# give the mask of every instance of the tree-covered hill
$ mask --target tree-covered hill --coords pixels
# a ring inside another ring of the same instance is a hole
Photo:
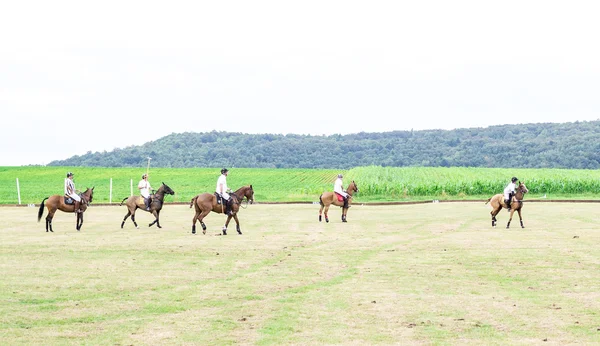
[[[396,131],[378,133],[361,133],[345,135],[316,136],[308,135],[249,134],[225,132],[189,133],[174,133],[139,146],[133,146],[108,152],[89,152],[84,155],[50,162],[49,166],[144,167],[150,156],[154,167],[222,167],[271,168],[347,168],[372,165],[400,167],[407,166],[456,167],[568,168],[593,169],[600,168],[600,120],[585,122],[522,124],[448,130]]]

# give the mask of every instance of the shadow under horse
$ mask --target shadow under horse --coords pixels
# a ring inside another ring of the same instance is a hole
[[[487,200],[484,204],[490,203],[492,210],[490,213],[492,218],[492,227],[496,227],[497,219],[496,221],[496,216],[503,208],[507,208],[510,212],[510,216],[506,228],[508,229],[510,225],[514,212],[517,211],[519,216],[521,227],[524,228],[521,212],[522,207],[523,203],[524,194],[528,192],[528,190],[524,182],[520,182],[516,190],[515,195],[511,199],[510,205],[506,205],[504,198],[504,194],[497,194]]]
[[[342,222],[347,222],[346,215],[352,201],[353,194],[359,191],[356,183],[353,181],[347,186],[346,192],[348,195],[348,208],[344,208],[344,200],[340,201],[336,193],[331,191],[322,193],[319,199],[320,206],[319,215],[319,222],[323,221],[322,220],[322,215],[324,211],[325,221],[329,223],[328,214],[329,206],[333,205],[342,207],[342,217],[341,215]]]
[[[150,227],[156,223],[158,228],[162,228],[159,221],[159,215],[164,203],[165,194],[174,195],[174,191],[163,182],[159,189],[154,194],[150,206],[150,210],[146,210],[146,206],[144,202],[144,197],[140,196],[131,196],[123,199],[119,206],[122,206],[124,201],[128,210],[121,224],[122,229],[128,217],[131,216],[131,219],[135,226],[135,227],[139,229],[138,225],[135,220],[135,213],[138,208],[146,212],[149,212],[154,215],[155,219],[149,226]]]
[[[63,195],[53,195],[42,199],[38,213],[38,222],[40,221],[44,211],[44,206],[48,208],[48,213],[46,217],[46,232],[53,232],[52,223],[53,217],[57,210],[69,213],[75,213],[75,208],[74,203],[68,204],[65,203],[65,199],[72,199]],[[93,199],[93,193],[94,187],[90,188],[87,188],[84,192],[79,194],[81,198],[80,208],[81,212],[76,214],[76,230],[80,232],[83,222],[83,214]]]
[[[206,234],[206,226],[203,221],[203,220],[211,211],[217,213],[224,213],[225,207],[222,203],[218,204],[215,194],[208,193],[204,193],[195,196],[190,203],[190,208],[195,205],[195,214],[193,218],[192,234],[196,234],[196,222],[199,221],[203,230],[203,234]],[[231,194],[231,198],[233,199],[231,209],[232,215],[229,215],[222,229],[222,234],[227,236],[227,228],[231,218],[235,218],[237,234],[242,234],[237,214],[244,196],[251,205],[254,201],[254,191],[252,185],[247,186],[243,186]]]

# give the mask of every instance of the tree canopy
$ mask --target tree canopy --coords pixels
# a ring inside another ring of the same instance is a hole
[[[289,134],[249,134],[228,132],[184,133],[174,133],[139,146],[132,146],[107,152],[89,152],[84,155],[49,162],[49,166],[145,167],[148,156],[152,157],[152,165],[156,167],[235,167],[258,168],[347,168],[372,165],[395,167],[414,166],[437,167],[487,167],[600,169],[600,120],[587,122],[518,124],[448,130],[398,131],[321,136]]]

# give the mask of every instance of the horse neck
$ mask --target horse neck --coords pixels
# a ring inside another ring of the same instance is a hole
[[[522,200],[524,196],[524,195],[523,191],[519,188],[515,194],[515,199],[520,200]]]
[[[163,200],[164,196],[164,187],[162,184],[161,187],[156,191],[154,195],[157,199],[162,200]]]
[[[348,186],[348,187],[347,191],[346,191],[348,195],[352,196],[355,190],[354,188],[352,189],[350,189],[350,186],[352,185]]]

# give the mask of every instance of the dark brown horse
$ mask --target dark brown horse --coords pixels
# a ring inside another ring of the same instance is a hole
[[[53,195],[42,199],[38,213],[38,222],[40,221],[44,211],[45,201],[48,212],[46,219],[46,232],[53,232],[52,225],[52,220],[56,211],[59,210],[69,213],[74,213],[75,209],[74,204],[65,204],[65,195]],[[93,199],[93,192],[94,188],[88,188],[82,193],[78,195],[81,197],[81,202],[80,206],[81,212],[76,214],[76,228],[79,232],[83,223],[83,214]]]
[[[122,222],[121,227],[122,229],[128,217],[131,216],[131,219],[137,229],[139,228],[135,220],[135,213],[138,208],[144,211],[149,212],[154,215],[155,219],[149,226],[150,227],[156,223],[158,228],[162,228],[159,221],[159,215],[163,205],[165,194],[173,195],[174,191],[163,182],[159,189],[154,194],[150,206],[150,210],[146,210],[146,206],[144,202],[144,198],[141,196],[131,196],[123,199],[120,206],[126,201],[126,206],[129,209]]]
[[[524,228],[523,222],[521,214],[521,210],[523,205],[524,194],[528,192],[528,190],[524,182],[519,182],[519,184],[514,195],[511,200],[510,205],[506,205],[503,194],[497,194],[487,200],[485,204],[491,202],[492,211],[490,212],[492,219],[492,227],[495,227],[497,222],[496,216],[503,208],[507,208],[510,212],[510,216],[506,228],[508,229],[514,213],[514,211],[517,211],[520,219],[520,223],[522,228]]]
[[[193,218],[192,234],[196,234],[196,221],[200,222],[203,230],[203,234],[206,234],[206,226],[203,221],[203,220],[211,211],[217,213],[224,213],[225,208],[223,204],[218,204],[216,196],[210,193],[205,193],[195,196],[190,203],[190,208],[195,205],[195,214]],[[254,201],[254,191],[252,185],[247,186],[243,186],[231,194],[233,200],[231,210],[233,215],[229,215],[222,229],[222,234],[226,235],[227,228],[231,218],[235,218],[237,234],[242,234],[237,214],[240,208],[244,196],[251,205]]]
[[[333,192],[325,192],[319,197],[319,201],[321,206],[319,212],[319,223],[322,219],[323,210],[324,212],[326,222],[329,222],[328,216],[328,212],[330,205],[333,205],[342,207],[342,222],[347,222],[346,217],[347,211],[352,201],[352,196],[354,193],[359,191],[356,183],[353,180],[348,186],[345,192],[349,195],[348,198],[348,208],[343,208],[344,202],[339,200],[337,194]]]

